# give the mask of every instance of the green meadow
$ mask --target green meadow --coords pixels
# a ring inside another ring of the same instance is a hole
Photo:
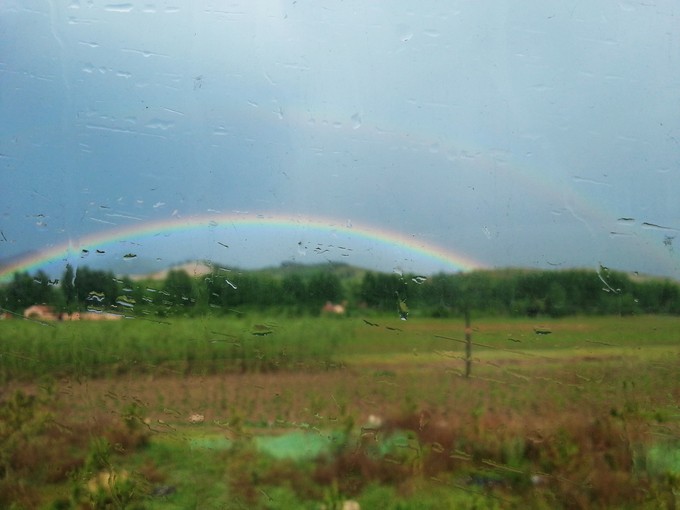
[[[23,319],[0,322],[0,505],[4,508],[310,508],[428,508],[678,508],[680,497],[680,318],[667,316],[536,318],[471,317],[471,377],[465,378],[465,329],[462,319],[399,318],[357,314],[352,317],[294,317],[260,314],[154,320],[42,323]]]

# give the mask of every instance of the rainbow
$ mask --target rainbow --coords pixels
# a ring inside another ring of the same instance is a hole
[[[411,271],[409,261],[423,261],[435,271],[457,272],[486,267],[484,263],[412,235],[364,224],[319,217],[289,216],[283,214],[219,213],[157,220],[108,229],[60,244],[21,258],[0,268],[0,281],[7,281],[15,272],[33,272],[52,264],[64,264],[82,258],[84,253],[95,257],[99,254],[123,258],[136,258],[137,254],[151,250],[155,254],[164,254],[168,247],[179,243],[189,249],[200,242],[209,247],[184,259],[214,260],[209,254],[216,253],[215,261],[229,260],[234,250],[271,250],[273,246],[286,246],[284,257],[302,259],[308,254],[322,255],[317,262],[332,258],[342,260],[340,256],[348,257],[345,261],[352,264],[352,256],[365,260],[371,257],[379,259],[383,266],[390,264],[389,271],[400,266],[400,260],[405,261],[405,270]],[[272,260],[270,264],[276,264],[284,260]],[[240,260],[250,256],[244,252]]]
[[[159,246],[163,237],[171,242],[189,244],[212,238],[212,249],[199,252],[197,247],[193,255],[183,259],[208,260],[228,263],[240,268],[249,255],[237,257],[238,246],[251,253],[269,250],[277,244],[285,244],[290,249],[281,253],[278,262],[305,257],[300,252],[307,252],[307,262],[322,238],[328,242],[317,254],[372,268],[392,269],[403,264],[405,270],[418,267],[428,268],[414,272],[433,273],[438,271],[455,272],[487,267],[485,263],[434,242],[419,234],[405,234],[402,229],[390,229],[359,222],[348,226],[347,221],[330,218],[278,213],[247,214],[215,213],[141,221],[78,237],[49,246],[40,252],[18,257],[0,268],[0,282],[8,280],[15,272],[30,272],[50,266],[93,262],[97,249],[106,252],[99,260],[109,262],[113,256],[122,259],[127,253],[140,254],[150,251],[153,246],[157,255],[171,253],[167,246]],[[342,132],[351,137],[366,137],[372,141],[389,140],[392,145],[439,153],[441,157],[451,161],[465,159],[465,164],[480,172],[490,172],[500,168],[533,195],[556,205],[554,214],[572,216],[583,223],[593,237],[609,235],[615,237],[622,231],[620,239],[632,233],[640,236],[635,248],[660,268],[677,275],[677,259],[671,255],[652,230],[644,228],[645,223],[618,225],[616,219],[629,214],[624,210],[608,210],[604,203],[595,201],[584,194],[583,184],[570,179],[562,180],[534,166],[515,164],[509,155],[485,149],[483,145],[445,133],[437,134],[433,127],[414,133],[388,121],[365,119],[353,124],[353,117],[342,111],[319,111],[307,109],[302,105],[292,104],[280,112],[250,106],[245,113],[263,122],[292,126],[297,130]],[[273,241],[256,243],[255,239],[268,237]],[[408,264],[409,258],[426,263]],[[340,252],[338,245],[354,249]],[[85,249],[90,253],[88,257],[81,256]],[[297,248],[300,241],[308,247]],[[357,255],[361,251],[362,261]]]

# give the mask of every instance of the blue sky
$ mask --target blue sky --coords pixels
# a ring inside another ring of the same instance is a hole
[[[364,223],[421,239],[494,267],[608,267],[680,278],[680,259],[674,245],[680,225],[680,37],[679,8],[674,1],[598,3],[551,1],[429,2],[293,1],[173,2],[8,1],[0,5],[0,165],[3,177],[0,206],[0,260],[92,236],[101,231],[172,218],[243,211]],[[151,238],[136,245],[142,259],[180,260],[215,253],[215,238],[207,234],[161,249]],[[257,251],[223,263],[265,265],[295,258],[293,237]],[[377,260],[358,258],[343,261],[390,269],[401,262],[386,255]]]

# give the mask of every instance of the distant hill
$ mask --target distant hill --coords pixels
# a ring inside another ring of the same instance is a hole
[[[294,262],[284,262],[278,266],[249,271],[256,274],[264,274],[276,278],[282,278],[291,274],[298,274],[303,277],[309,275],[322,271],[334,274],[341,279],[361,279],[368,270],[340,262],[330,262],[310,264],[305,264]]]
[[[282,279],[291,274],[297,274],[303,277],[322,271],[336,275],[342,280],[360,280],[368,270],[366,269],[339,262],[307,264],[292,262],[284,262],[278,266],[267,267],[259,269],[251,269],[245,270],[207,261],[188,261],[172,265],[161,270],[143,274],[123,274],[119,276],[129,276],[133,281],[148,280],[164,280],[170,271],[181,270],[193,277],[199,277],[207,275],[216,270],[222,269],[237,273],[246,273],[254,275],[265,275],[277,279]]]
[[[164,280],[170,271],[176,270],[180,270],[184,271],[191,276],[199,277],[209,274],[213,271],[214,266],[202,261],[192,261],[174,265],[156,272],[145,274],[139,274],[129,275],[133,281],[146,280]]]
[[[254,269],[243,269],[210,261],[194,260],[171,264],[164,268],[141,273],[138,269],[132,274],[124,272],[125,266],[118,267],[114,272],[120,276],[129,276],[133,281],[146,280],[164,280],[170,271],[177,270],[184,270],[189,276],[200,277],[209,274],[215,270],[223,269],[233,273],[246,273],[256,275],[264,275],[277,279],[282,279],[291,274],[298,274],[304,278],[320,271],[337,275],[341,280],[360,281],[367,272],[380,273],[380,271],[371,270],[341,262],[327,262],[308,264],[298,262],[284,261],[280,265]],[[477,269],[471,273],[483,273],[488,277],[500,280],[512,279],[522,275],[535,275],[556,273],[572,271],[593,271],[593,268],[571,268],[547,270],[535,268],[507,267],[503,268]],[[633,274],[625,273],[631,281],[639,283],[649,282],[676,281],[670,278],[643,274]],[[388,275],[392,272],[383,272]],[[428,278],[435,276],[431,274]]]

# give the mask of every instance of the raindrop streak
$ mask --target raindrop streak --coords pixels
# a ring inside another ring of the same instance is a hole
[[[152,129],[166,130],[170,129],[174,126],[174,122],[156,118],[154,118],[145,125],[145,127]]]
[[[255,336],[265,336],[269,335],[273,333],[273,331],[269,326],[262,324],[254,324],[251,330],[251,334]]]
[[[400,318],[400,319],[405,321],[408,317],[409,309],[407,305],[405,300],[400,297],[398,292],[396,292],[398,310]]]
[[[120,299],[116,301],[116,304],[126,307],[130,308],[134,308],[134,303],[132,302]]]
[[[672,227],[664,226],[652,223],[646,222],[641,223],[642,227],[643,228],[648,229],[667,230],[674,231],[678,232],[678,229]]]
[[[104,10],[111,12],[119,12],[123,13],[125,12],[129,12],[133,10],[133,4],[129,3],[122,3],[118,4],[109,4],[104,6]]]
[[[674,236],[665,235],[664,238],[663,243],[666,248],[668,248],[668,250],[672,252],[673,250],[673,241],[676,237]]]
[[[89,301],[96,301],[100,303],[104,301],[105,299],[105,294],[96,292],[97,291],[91,291],[86,299]]]
[[[229,280],[227,279],[225,279],[225,282],[235,290],[237,290],[237,286]]]
[[[597,271],[597,275],[598,277],[606,287],[602,289],[607,292],[613,292],[615,295],[621,292],[620,288],[615,289],[608,283],[602,273],[607,274],[609,273],[609,268],[600,264],[600,268]]]

